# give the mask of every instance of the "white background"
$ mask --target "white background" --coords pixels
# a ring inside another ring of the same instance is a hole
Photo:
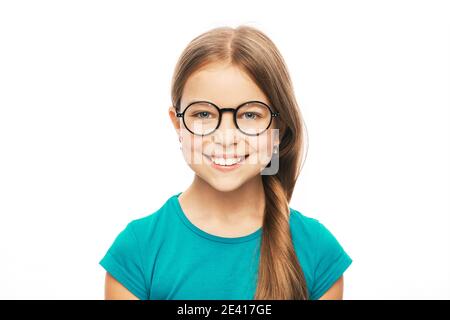
[[[345,274],[344,299],[450,299],[450,6],[448,1],[181,1],[1,1],[0,7],[0,299],[103,299],[104,270],[98,263],[121,230],[132,220],[153,213],[172,195],[185,189],[194,175],[181,156],[176,135],[169,121],[170,85],[173,69],[181,52],[192,38],[216,26],[247,24],[261,29],[275,42],[285,59],[295,87],[295,92],[308,129],[308,154],[290,205],[304,214],[318,219],[329,228],[354,261]]]

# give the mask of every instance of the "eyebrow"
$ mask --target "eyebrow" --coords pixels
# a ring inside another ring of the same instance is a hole
[[[190,101],[186,104],[186,106],[191,104],[195,102],[207,102],[212,103],[220,107],[222,107],[223,106],[216,103],[206,99],[194,99]],[[231,107],[236,107],[248,102],[252,101],[256,101],[261,102],[270,106],[271,106],[270,104],[262,100],[258,99],[251,99],[240,103],[233,106]]]

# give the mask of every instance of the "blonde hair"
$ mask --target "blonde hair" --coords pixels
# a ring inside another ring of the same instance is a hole
[[[176,64],[172,80],[171,94],[173,106],[179,111],[183,89],[189,76],[207,64],[220,62],[237,66],[247,73],[269,99],[272,107],[281,114],[278,120],[280,133],[279,156],[279,171],[274,175],[262,175],[266,204],[264,213],[258,274],[258,281],[254,299],[285,299],[308,300],[308,292],[305,278],[293,245],[289,222],[290,213],[289,204],[296,181],[301,169],[301,162],[305,144],[303,132],[304,123],[294,95],[292,84],[284,60],[273,42],[262,32],[254,27],[242,25],[236,28],[226,27],[217,27],[195,37],[185,48]]]

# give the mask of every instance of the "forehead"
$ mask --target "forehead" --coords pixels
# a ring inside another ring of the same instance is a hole
[[[244,71],[238,67],[233,65],[217,64],[209,64],[191,75],[188,79],[185,85],[181,102],[183,108],[192,101],[197,100],[206,100],[214,103],[222,107],[234,107],[246,101],[255,100],[261,101],[269,104],[267,97]]]

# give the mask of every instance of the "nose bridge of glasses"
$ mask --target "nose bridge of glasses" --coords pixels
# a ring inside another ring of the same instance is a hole
[[[219,108],[221,115],[221,119],[220,124],[219,124],[217,129],[220,129],[221,127],[225,129],[237,129],[235,125],[234,117],[235,111],[235,109],[231,108],[221,108],[220,110]]]

